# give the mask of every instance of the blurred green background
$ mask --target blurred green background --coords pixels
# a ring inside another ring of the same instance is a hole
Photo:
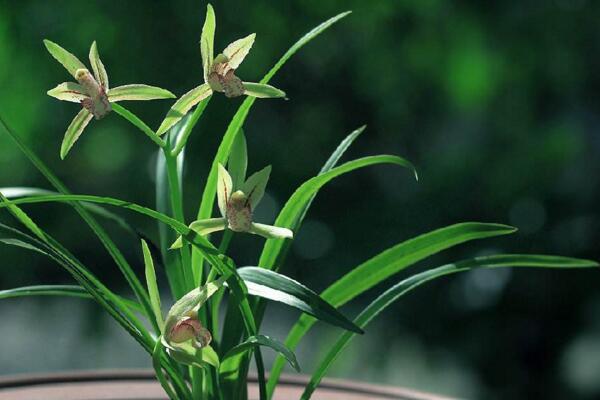
[[[515,236],[474,243],[444,252],[406,273],[467,257],[498,251],[548,253],[599,259],[600,94],[600,2],[580,0],[482,2],[430,0],[328,1],[214,1],[217,17],[216,49],[250,32],[257,32],[257,42],[238,73],[246,80],[258,80],[296,39],[326,18],[350,8],[354,13],[298,52],[272,81],[287,92],[290,101],[258,100],[245,126],[250,152],[250,172],[271,163],[275,170],[257,218],[270,223],[295,188],[315,173],[344,136],[365,122],[369,128],[353,146],[345,159],[379,153],[402,154],[417,165],[421,179],[417,184],[404,169],[379,166],[340,178],[320,192],[297,239],[283,272],[318,290],[383,249],[418,234],[459,221],[507,222],[521,228]],[[459,397],[494,399],[591,399],[600,397],[600,276],[598,271],[496,270],[455,276],[426,285],[384,313],[335,365],[331,375],[411,387]],[[115,114],[91,124],[64,163],[58,159],[62,135],[79,106],[56,101],[44,93],[70,76],[46,51],[41,40],[49,37],[86,61],[90,43],[96,39],[112,84],[143,83],[165,87],[180,95],[202,81],[199,39],[206,4],[201,1],[56,1],[0,0],[0,113],[75,193],[105,195],[153,206],[155,147],[146,137]],[[87,301],[44,298],[0,302],[0,374],[92,368],[149,366],[149,358],[94,305]],[[188,144],[185,172],[185,200],[188,219],[195,215],[208,168],[228,122],[242,100],[215,96]],[[125,292],[124,281],[99,243],[68,206],[30,206],[26,209],[112,287]],[[42,258],[1,246],[0,289],[32,284],[71,282],[63,271]],[[0,186],[49,186],[6,136],[0,134]],[[339,332],[322,325],[300,346],[300,363],[307,373]],[[231,253],[240,266],[256,263],[263,239],[236,235]],[[298,314],[282,307],[271,307],[263,332],[281,339]],[[157,127],[171,102],[157,101],[124,104],[152,126]],[[106,227],[141,274],[142,267],[139,243],[108,222]],[[343,309],[354,316],[371,298],[402,277],[394,277]],[[116,209],[153,240],[157,236],[154,222]],[[2,211],[0,221],[16,223]]]

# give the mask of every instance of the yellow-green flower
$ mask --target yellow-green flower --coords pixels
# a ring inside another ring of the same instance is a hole
[[[169,91],[161,88],[142,84],[131,84],[110,88],[107,73],[103,64],[100,59],[95,41],[91,44],[89,58],[93,73],[75,56],[57,44],[47,39],[43,41],[51,55],[66,68],[69,72],[78,82],[65,82],[48,91],[47,94],[60,100],[78,103],[82,104],[82,109],[75,117],[67,129],[61,147],[61,158],[64,159],[93,117],[100,119],[107,115],[111,110],[111,103],[128,100],[146,100],[175,98],[176,96]]]
[[[232,178],[225,168],[219,163],[217,189],[217,197],[218,205],[222,218],[213,218],[194,221],[189,227],[201,236],[226,229],[230,229],[236,232],[245,232],[260,235],[268,239],[293,239],[293,233],[290,229],[263,224],[253,222],[253,212],[263,196],[272,167],[268,166],[250,176],[239,188],[234,187]],[[170,247],[174,249],[179,248],[184,244],[181,237]]]
[[[236,70],[248,54],[254,42],[256,34],[254,33],[230,43],[218,56],[214,57],[214,39],[216,23],[213,7],[208,3],[205,21],[202,31],[200,47],[203,67],[204,83],[184,94],[173,106],[157,131],[157,135],[162,135],[182,118],[194,106],[214,92],[222,92],[228,97],[236,97],[244,95],[260,98],[271,98],[286,97],[284,92],[270,85],[243,81],[234,74]]]
[[[218,366],[219,362],[218,356],[210,345],[212,337],[209,331],[203,327],[198,318],[198,311],[212,295],[222,287],[222,281],[214,281],[189,292],[174,304],[167,315],[161,338],[161,342],[171,357],[177,361],[187,365],[193,365],[203,367],[207,364]]]

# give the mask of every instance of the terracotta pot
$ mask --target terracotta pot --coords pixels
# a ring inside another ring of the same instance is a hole
[[[0,400],[135,400],[166,400],[167,398],[150,370],[127,370],[123,371],[100,371],[0,377]],[[446,398],[405,389],[364,384],[338,380],[324,380],[313,396],[314,400],[378,400],[391,399],[414,400],[442,400]],[[275,400],[294,400],[299,398],[307,381],[307,377],[286,375],[282,377],[275,396]],[[258,399],[258,390],[255,376],[250,376],[249,381],[249,397],[253,400]]]

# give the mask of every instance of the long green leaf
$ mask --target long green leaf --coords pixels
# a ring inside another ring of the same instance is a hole
[[[82,286],[74,285],[36,285],[32,286],[28,286],[3,290],[0,291],[0,299],[5,299],[22,297],[41,296],[50,296],[73,297],[87,299],[93,299],[93,296],[88,293]],[[120,297],[121,302],[127,305],[128,308],[137,312],[143,312],[143,310],[139,304],[139,303]],[[6,241],[0,239],[2,242],[6,243]]]
[[[112,198],[83,195],[55,195],[51,196],[34,196],[0,203],[0,208],[13,207],[19,204],[26,204],[50,202],[63,202],[68,203],[82,201],[112,205],[128,209],[146,215],[170,226],[204,256],[210,264],[218,270],[227,280],[228,285],[232,292],[233,296],[232,300],[239,306],[247,332],[251,336],[257,334],[257,328],[247,296],[248,291],[232,260],[219,252],[207,239],[199,235],[184,224],[175,219],[151,209],[129,202]],[[260,350],[256,349],[256,355],[257,369],[264,372],[264,367],[260,354]]]
[[[256,98],[252,97],[247,97],[243,102],[232,119],[224,135],[213,162],[207,179],[197,217],[196,219],[206,219],[211,217],[214,205],[214,201],[216,193],[217,173],[219,164],[225,165],[228,159],[231,147],[237,134],[241,129],[250,110]],[[335,23],[349,14],[349,11],[337,15],[320,24],[302,37],[293,45],[288,50],[277,62],[259,83],[267,84],[271,79],[284,64],[291,57],[301,48],[325,30]],[[192,263],[196,269],[201,260],[195,251]]]
[[[157,283],[155,270],[152,255],[146,241],[142,239],[141,241],[145,268],[145,275],[151,304],[159,327],[162,331],[164,324],[161,308],[160,294]]]
[[[228,351],[226,355],[222,359],[220,367],[220,374],[227,374],[229,372],[228,360],[240,355],[257,346],[265,346],[270,348],[282,355],[293,368],[298,372],[300,372],[300,367],[297,361],[295,354],[282,343],[265,335],[257,335],[248,338],[243,342]]]
[[[365,124],[347,135],[331,155],[321,169],[318,175],[321,175],[328,172],[336,166],[338,162],[347,150],[366,128]],[[274,260],[270,266],[277,265],[282,265],[289,249],[293,241],[281,241],[276,243],[280,245],[275,247],[275,242],[266,241],[263,248],[260,258],[265,264],[267,259]],[[298,232],[307,213],[318,192],[314,192],[310,200],[306,202],[302,211],[297,212],[296,221],[291,231]],[[287,212],[286,207],[279,213]],[[262,310],[257,314],[262,316]],[[259,265],[265,265],[259,261]]]
[[[58,296],[84,298],[88,299],[92,297],[83,287],[75,285],[38,285],[34,286],[29,286],[10,289],[0,291],[0,299],[35,296]]]
[[[159,234],[160,252],[172,295],[175,301],[185,294],[185,284],[183,278],[183,268],[181,262],[180,253],[167,250],[177,236],[166,224],[158,223]],[[168,151],[159,149],[156,158],[156,181],[155,185],[156,205],[157,210],[163,214],[168,215],[172,215],[170,187],[167,166]],[[165,138],[168,149],[172,148],[182,133],[184,125],[187,125],[190,119],[190,114],[173,126]],[[178,179],[182,182],[182,175],[185,158],[185,152],[181,151],[176,158],[178,173]]]
[[[448,275],[480,268],[519,267],[558,268],[580,268],[595,267],[599,264],[594,261],[554,256],[538,255],[508,254],[506,255],[496,255],[465,260],[422,272],[400,282],[384,292],[363,310],[355,320],[356,324],[363,328],[379,314],[405,294],[431,280]],[[352,332],[343,332],[331,349],[319,364],[305,390],[301,398],[303,400],[309,399],[331,365],[354,336]]]
[[[81,203],[82,206],[88,211],[96,215],[112,221],[115,223],[125,231],[135,236],[139,236],[137,229],[132,226],[128,221],[103,207],[96,204],[86,203]],[[1,187],[0,191],[7,199],[13,199],[22,197],[35,196],[49,195],[60,194],[56,192],[40,188],[32,187]]]
[[[141,283],[133,271],[131,267],[121,252],[106,232],[89,212],[77,203],[73,203],[73,207],[95,234],[116,263],[119,269],[134,292],[139,302],[144,308],[146,314],[151,320],[156,328],[158,328],[154,320],[147,293],[146,294]],[[64,194],[69,194],[69,190],[36,155],[8,126],[0,115],[0,128],[6,133],[29,160],[58,191]]]
[[[257,267],[244,267],[237,270],[239,274],[245,282],[248,289],[249,294],[274,301],[283,303],[300,310],[320,320],[356,333],[363,333],[361,329],[354,324],[312,290],[292,279],[272,271]]]
[[[287,202],[283,209],[280,213],[274,225],[294,230],[301,221],[303,212],[323,185],[335,178],[344,174],[367,166],[386,163],[398,165],[407,168],[411,169],[416,177],[416,171],[413,165],[406,160],[400,157],[389,155],[379,155],[366,157],[351,161],[341,165],[308,180],[297,189]],[[277,270],[279,266],[275,264],[278,256],[282,250],[285,241],[281,239],[269,239],[266,243],[259,261],[259,266],[265,268]]]
[[[137,320],[110,290],[105,286],[83,265],[61,245],[42,230],[27,214],[0,194],[1,206],[7,206],[12,215],[37,237],[35,238],[22,235],[27,240],[27,245],[17,242],[10,242],[4,241],[5,244],[14,245],[29,249],[48,256],[64,267],[111,315],[141,344],[148,350],[148,344],[149,336],[144,337],[145,330],[132,326]],[[14,233],[21,235],[19,230],[9,229]],[[131,317],[127,321],[120,313]],[[4,224],[0,227],[5,229]],[[138,322],[139,327],[143,326]]]
[[[70,273],[73,277],[92,297],[102,307],[148,352],[152,351],[153,341],[146,329],[129,309],[135,309],[120,297],[113,293],[105,286],[82,264],[59,243],[44,232],[21,210],[14,212],[19,208],[12,204],[9,210],[41,240],[36,239],[16,229],[0,224],[0,229],[11,233],[29,242],[26,248],[48,256]],[[163,366],[180,391],[185,385],[175,369],[169,364],[171,360],[163,358]],[[1,205],[5,205],[7,201],[0,193]]]
[[[516,229],[507,225],[470,222],[456,224],[429,232],[403,242],[386,250],[356,267],[329,287],[320,296],[335,307],[339,307],[371,288],[380,282],[396,274],[409,266],[443,250],[469,241],[513,233]],[[303,315],[290,331],[285,342],[288,347],[294,349],[302,338],[317,320]],[[272,394],[285,362],[278,358],[273,364],[268,384],[269,393]]]

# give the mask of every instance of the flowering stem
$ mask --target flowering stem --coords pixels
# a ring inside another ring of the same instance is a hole
[[[138,117],[134,114],[128,110],[116,103],[111,104],[113,110],[118,114],[127,120],[142,131],[146,135],[161,148],[165,148],[168,144],[160,137],[146,124]]]
[[[204,110],[213,96],[209,96],[209,97],[201,101],[197,106],[191,116],[189,123],[186,124],[183,132],[178,138],[174,148],[171,152],[172,157],[177,157],[181,152],[185,146],[190,135],[193,129],[202,115]]]

